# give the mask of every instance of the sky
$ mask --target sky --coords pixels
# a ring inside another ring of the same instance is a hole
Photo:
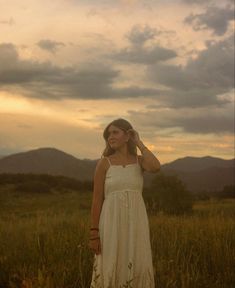
[[[102,135],[105,127],[114,119],[121,118],[128,120],[139,134],[141,140],[152,151],[162,164],[167,163],[186,156],[199,157],[209,156],[230,159],[234,158],[234,3],[230,0],[118,0],[58,0],[54,1],[18,0],[0,1],[0,156],[46,147],[52,147],[63,151],[81,159],[99,159],[106,144]]]

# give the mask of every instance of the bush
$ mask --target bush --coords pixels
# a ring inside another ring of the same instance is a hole
[[[50,186],[47,184],[36,180],[33,180],[22,183],[18,183],[20,184],[16,185],[15,190],[19,192],[32,193],[49,193],[50,191]]]
[[[219,197],[228,198],[235,198],[235,185],[225,185],[221,193],[221,196]]]
[[[157,209],[162,211],[168,214],[183,214],[192,212],[193,197],[179,178],[175,175],[167,176],[160,172],[153,180],[150,187],[151,194],[157,203],[155,205]]]
[[[9,173],[2,173],[0,176],[0,185],[15,184],[17,191],[39,191],[37,190],[44,191],[49,191],[49,188],[64,192],[65,191],[72,190],[82,192],[91,191],[93,188],[93,181],[89,180],[85,180],[83,181],[73,178],[60,175],[39,174],[27,173],[19,173],[15,174]],[[45,193],[47,192],[42,192]]]

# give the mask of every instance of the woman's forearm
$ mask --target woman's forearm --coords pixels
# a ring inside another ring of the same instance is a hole
[[[100,215],[103,203],[103,201],[101,200],[94,199],[92,203],[91,214],[91,228],[99,228],[99,223]],[[94,231],[96,231],[95,229]]]
[[[149,168],[150,169],[154,171],[159,171],[161,167],[161,165],[159,161],[155,155],[144,145],[142,141],[138,141],[137,143],[137,147],[140,149],[143,159],[143,160]]]

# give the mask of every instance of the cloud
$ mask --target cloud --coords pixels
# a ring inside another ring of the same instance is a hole
[[[122,49],[109,55],[113,59],[118,61],[130,63],[149,64],[168,60],[177,56],[176,52],[174,50],[165,48],[155,44],[150,47],[145,47],[144,45],[147,41],[155,38],[155,36],[164,33],[164,32],[150,27],[146,25],[145,26],[135,25],[131,30],[126,36],[130,42],[130,46]]]
[[[182,2],[189,4],[205,4],[205,1],[206,0],[182,0]],[[209,3],[213,0],[207,0],[206,2]]]
[[[141,45],[142,46],[146,41],[156,38],[154,37],[160,33],[157,30],[146,25],[144,27],[140,25],[135,25],[131,30],[126,36],[129,41],[134,45],[137,46]]]
[[[139,87],[113,88],[112,85],[119,74],[119,70],[115,70],[111,67],[102,63],[82,63],[79,67],[73,66],[61,67],[54,65],[49,62],[38,62],[30,60],[24,60],[20,59],[15,46],[9,42],[5,44],[0,44],[0,60],[1,64],[0,71],[0,87],[10,91],[12,89],[15,91],[19,90],[26,96],[34,98],[59,100],[64,98],[85,99],[100,99],[123,98],[153,95],[159,91],[143,87]]]
[[[86,66],[78,68],[76,67],[61,67],[53,65],[49,62],[39,62],[28,60],[21,60],[17,52],[16,47],[12,44],[0,44],[0,62],[3,64],[0,68],[0,85],[9,88],[20,88],[28,91],[28,96],[45,99],[76,98],[85,98],[96,99],[109,97],[111,89],[110,85],[115,77],[118,75],[118,72],[104,65],[96,65],[93,63],[87,63]]]
[[[130,119],[134,119],[138,126],[148,127],[152,131],[156,131],[168,129],[174,130],[177,132],[184,132],[198,134],[206,134],[210,133],[219,134],[224,134],[229,133],[233,134],[234,130],[233,111],[233,105],[228,105],[224,107],[220,107],[209,109],[206,107],[201,107],[196,109],[192,108],[182,108],[176,109],[162,108],[148,107],[148,111],[138,111],[128,110]]]
[[[231,113],[228,115],[220,115],[214,114],[216,113],[211,114],[207,112],[207,113],[198,117],[193,117],[191,116],[187,117],[183,117],[180,119],[178,119],[178,125],[179,125],[183,128],[184,132],[196,133],[203,134],[213,133],[218,134],[231,133],[231,135],[234,131],[234,125],[233,118]]]
[[[194,30],[200,30],[211,29],[215,35],[219,35],[220,36],[225,34],[228,28],[230,20],[234,20],[234,9],[230,6],[223,7],[209,6],[211,7],[207,7],[206,11],[204,13],[198,14],[192,14],[186,17],[184,21],[185,23],[190,24],[191,24]]]
[[[137,97],[148,96],[154,96],[158,95],[162,93],[162,90],[154,88],[142,88],[138,86],[130,86],[126,88],[120,88],[115,90],[114,92],[116,96],[127,98],[133,97],[133,98]]]
[[[166,91],[165,95],[160,96],[159,100],[164,101],[171,106],[178,107],[180,106],[197,107],[209,105],[216,105],[228,103],[228,99],[217,98],[217,95],[226,93],[234,88],[234,39],[232,35],[223,40],[216,42],[207,42],[207,46],[205,50],[201,51],[196,59],[190,59],[184,67],[179,65],[170,65],[159,63],[148,66],[148,77],[155,83],[159,83],[172,90]]]
[[[189,4],[196,4],[197,6],[197,4],[201,5],[199,4],[207,5],[211,3],[215,3],[216,1],[214,0],[206,0],[208,1],[202,0],[180,0],[184,3]],[[234,4],[234,0],[224,0],[223,3],[225,2]],[[220,1],[218,1],[216,2],[220,3]]]
[[[123,62],[131,63],[148,64],[155,63],[168,60],[177,56],[176,52],[174,50],[168,49],[161,47],[156,47],[158,46],[151,48],[138,48],[132,47],[123,49],[120,51],[111,55],[111,58]]]
[[[62,42],[58,42],[48,39],[44,39],[40,40],[37,44],[41,49],[48,51],[52,53],[55,53],[58,49],[58,47],[63,46],[64,46],[66,45]]]

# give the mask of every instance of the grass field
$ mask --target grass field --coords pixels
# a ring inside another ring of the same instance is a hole
[[[79,193],[71,192],[62,194],[42,195],[21,195],[10,191],[10,187],[5,186],[0,189],[0,287],[43,288],[73,288],[77,287],[89,288],[91,277],[94,253],[87,247],[89,235],[90,221],[91,193]],[[195,203],[193,209],[194,213],[190,216],[172,216],[161,214],[149,216],[151,240],[156,284],[156,288],[205,288],[209,287],[218,288],[231,288],[235,286],[235,199],[213,200]]]

